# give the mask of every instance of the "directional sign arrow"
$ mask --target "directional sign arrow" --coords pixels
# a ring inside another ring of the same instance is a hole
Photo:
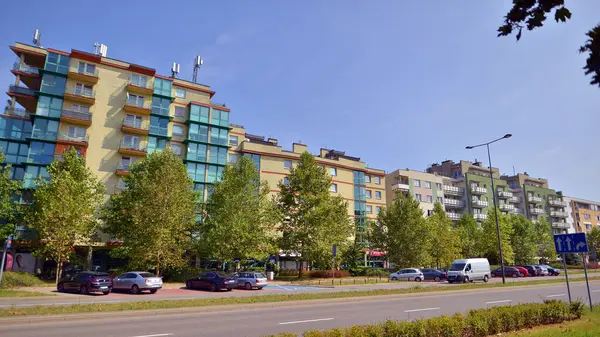
[[[577,243],[577,244],[575,248],[575,250],[579,251],[583,249],[583,248],[587,246],[586,245],[584,242],[581,242]]]
[[[565,240],[565,241],[567,245],[567,248],[570,252],[571,250],[571,245],[572,239],[569,237],[568,236]]]
[[[562,239],[560,238],[556,238],[556,242],[558,247],[558,251],[562,251],[563,250],[562,247]]]

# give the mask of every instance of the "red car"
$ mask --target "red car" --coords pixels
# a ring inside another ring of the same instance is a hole
[[[519,270],[519,271],[522,275],[519,276],[523,277],[528,276],[528,274],[529,274],[527,269],[521,266],[515,266],[513,267]]]

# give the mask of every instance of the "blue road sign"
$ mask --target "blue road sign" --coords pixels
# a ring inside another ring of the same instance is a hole
[[[554,237],[555,248],[557,253],[584,253],[588,252],[588,248],[585,233],[576,233],[574,234],[555,234]]]

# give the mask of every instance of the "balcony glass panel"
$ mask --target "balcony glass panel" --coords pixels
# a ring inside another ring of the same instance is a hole
[[[171,102],[169,99],[153,96],[152,101],[152,113],[155,114],[168,117],[170,114],[169,109],[170,111],[170,106]]]
[[[70,58],[71,57],[51,52],[49,52],[47,56],[45,65],[44,69],[50,71],[62,74],[68,74]]]
[[[204,106],[194,105],[192,103],[190,110],[190,121],[192,121],[202,123],[208,123],[209,119],[209,114],[210,110],[209,108]]]
[[[207,162],[207,145],[203,144],[189,143],[186,158],[188,160]]]
[[[46,96],[41,95],[38,100],[37,108],[36,111],[36,115],[45,116],[56,118],[60,118],[62,112],[63,104],[63,100],[59,98]]]
[[[47,73],[42,76],[41,90],[40,88],[40,92],[61,96],[63,96],[65,91],[66,79],[65,77],[55,75],[47,74]]]
[[[172,82],[168,80],[157,78],[155,78],[154,83],[154,94],[170,97],[172,97]]]
[[[31,136],[32,126],[31,122],[23,120],[18,119],[6,118],[0,118],[0,138],[11,140],[25,140],[26,138]]]
[[[12,164],[18,164],[22,163],[27,162],[27,158],[29,150],[28,144],[16,143],[14,142],[0,141],[0,147],[5,157],[5,163]]]
[[[38,142],[33,141],[31,144],[29,149],[28,162],[33,163],[47,165],[51,163],[54,159],[55,144],[50,143]]]
[[[212,114],[211,123],[215,125],[218,125],[228,127],[229,125],[229,112],[213,108],[212,110]]]

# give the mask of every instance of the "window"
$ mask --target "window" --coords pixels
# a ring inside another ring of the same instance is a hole
[[[24,144],[4,141],[0,141],[0,147],[2,151],[5,156],[5,162],[11,164],[16,164],[20,163],[27,162],[28,152],[29,154],[29,148],[28,144]],[[6,118],[2,118],[3,121]]]
[[[179,88],[175,88],[175,97],[180,98],[185,98],[186,96],[186,90],[184,89]]]
[[[170,115],[169,111],[171,102],[170,99],[159,97],[153,96],[152,99],[152,113],[155,114],[163,116],[168,116]]]
[[[31,122],[23,120],[10,118],[0,118],[0,137],[7,139],[16,140],[25,140],[26,138],[31,136],[32,126]]]
[[[368,214],[372,214],[372,205],[366,205],[366,213]]]
[[[190,115],[189,119],[192,121],[203,123],[208,123],[209,119],[209,111],[210,111],[208,107],[196,105],[191,105],[190,111]]]
[[[122,156],[120,165],[121,169],[125,170],[129,170],[130,166],[134,163],[134,159],[133,161],[132,158],[128,157],[123,157]]]
[[[127,96],[127,105],[135,106],[139,107],[143,107],[144,105],[144,97],[139,95],[131,94],[128,93]]]
[[[378,185],[380,184],[381,180],[382,179],[378,176],[375,176],[374,179],[374,183]]]
[[[243,155],[245,156],[249,156],[251,158],[255,165],[256,169],[260,171],[260,155],[254,154],[248,154],[244,153]]]
[[[372,197],[372,191],[370,190],[366,190],[366,197],[367,199],[371,199]]]
[[[599,220],[600,222],[600,216],[596,216],[598,222]]]
[[[363,202],[354,202],[354,211],[355,215],[360,216],[364,216],[366,212],[366,204]]]
[[[123,139],[122,145],[127,148],[139,149],[140,147],[140,138],[139,136],[125,135]]]
[[[223,126],[228,127],[229,125],[229,112],[217,109],[212,109],[212,114],[211,123],[215,125]]]
[[[292,168],[292,160],[284,160],[284,167],[285,169],[289,169]]]
[[[33,126],[32,138],[46,140],[51,141],[56,140],[58,129],[59,123],[58,121],[43,119],[36,119]]]
[[[182,150],[180,145],[171,143],[170,146],[172,151],[177,155],[181,155]]]
[[[427,197],[427,202],[429,203],[433,203],[433,196],[429,195],[425,196]]]
[[[234,153],[228,153],[228,163],[230,164],[234,164],[236,163],[238,159],[238,155]]]
[[[415,179],[414,182],[414,187],[420,187],[421,185],[420,180]]]
[[[46,93],[63,96],[64,94],[66,82],[66,78],[64,77],[49,74],[45,73],[47,74],[43,74],[42,79],[40,90],[42,93]]]
[[[442,185],[440,183],[436,183],[436,188],[437,190],[441,190],[442,189]]]
[[[36,112],[37,115],[39,115],[59,118],[61,115],[63,104],[63,100],[59,98],[52,97],[40,95],[38,101]]]
[[[79,112],[84,113],[89,113],[89,106],[78,104],[71,104],[71,111]]]
[[[206,165],[202,164],[190,163],[188,161],[187,166],[187,172],[189,177],[194,181],[201,182],[205,182],[205,173]]]
[[[191,140],[203,142],[208,142],[208,128],[207,126],[190,123],[188,129],[188,138]]]
[[[379,191],[375,191],[375,199],[377,200],[381,200],[381,192]]]
[[[176,136],[183,136],[183,128],[179,125],[173,125],[172,132],[173,135]]]
[[[172,83],[171,81],[159,78],[155,78],[154,81],[154,94],[170,97],[172,96],[171,90],[172,88]]]
[[[136,86],[145,88],[147,84],[147,77],[145,76],[140,75],[136,74],[132,74],[130,78],[130,83]]]
[[[51,163],[54,158],[55,145],[51,143],[37,142],[33,141],[30,145],[28,157],[28,163],[44,164],[46,165]]]
[[[212,183],[220,180],[223,171],[223,167],[209,165],[208,168],[207,182]]]
[[[584,214],[584,219],[586,220],[590,220],[591,218],[590,214]]]
[[[155,116],[151,116],[150,119],[150,133],[156,135],[161,136],[165,136],[165,137],[169,135],[168,130],[169,119]]]
[[[381,208],[380,206],[376,206],[375,211],[376,209],[376,213],[378,216],[379,212],[380,214]]]
[[[209,162],[214,164],[218,164],[225,165],[227,161],[227,155],[228,149],[226,148],[215,146],[210,146],[209,151]]]
[[[333,183],[330,186],[329,191],[332,192],[337,193],[337,184]]]
[[[238,136],[230,135],[229,138],[229,145],[232,146],[237,146],[238,144]]]
[[[188,160],[206,162],[207,160],[207,145],[204,144],[188,143],[188,146],[186,158]]]
[[[214,144],[223,145],[227,145],[228,143],[228,131],[229,130],[212,127],[210,129],[210,143]]]
[[[365,176],[364,172],[358,171],[353,171],[354,184],[357,185],[364,185],[365,183]]]
[[[330,175],[333,176],[337,176],[337,169],[335,168],[330,168],[329,171],[330,171]]]
[[[365,175],[365,183],[371,183],[371,176],[367,175]]]
[[[441,197],[437,197],[437,201],[441,204],[443,204],[443,198]]]
[[[93,91],[93,89],[91,85],[89,85],[81,83],[76,83],[75,88],[75,95],[83,96],[92,97],[94,96]]]
[[[58,53],[49,52],[47,56],[45,65],[44,69],[50,71],[62,74],[67,74],[69,70],[70,57],[65,55],[57,54]]]
[[[585,223],[585,226],[586,230],[592,230],[592,225],[588,223]]]
[[[365,193],[366,195],[366,188],[364,187],[355,186],[354,189],[354,199],[363,201],[366,200]]]
[[[68,127],[67,136],[71,138],[80,139],[85,138],[86,134],[86,129],[82,127],[74,126],[69,125]]]
[[[427,181],[425,182],[425,186],[427,189],[431,189],[431,182]]]
[[[49,180],[49,175],[47,171],[46,167],[31,166],[27,166],[27,168],[24,175],[24,179],[23,187],[26,188],[31,188],[35,187],[35,182],[39,176],[40,177]]]
[[[283,179],[283,183],[284,185],[288,185],[290,184],[289,179],[288,177],[284,177]]]
[[[126,114],[125,121],[124,125],[134,128],[141,129],[142,127],[142,117],[140,116],[135,115],[131,114]]]
[[[96,66],[93,64],[83,62],[79,62],[78,68],[78,72],[84,74],[95,76],[96,76]]]
[[[185,115],[185,107],[181,106],[175,106],[174,111],[175,117],[184,117]]]
[[[421,194],[415,194],[415,200],[420,201],[418,202],[422,201],[422,197]]]
[[[147,150],[148,154],[152,154],[155,151],[161,152],[166,146],[167,141],[165,139],[154,137],[148,137],[148,143]]]

